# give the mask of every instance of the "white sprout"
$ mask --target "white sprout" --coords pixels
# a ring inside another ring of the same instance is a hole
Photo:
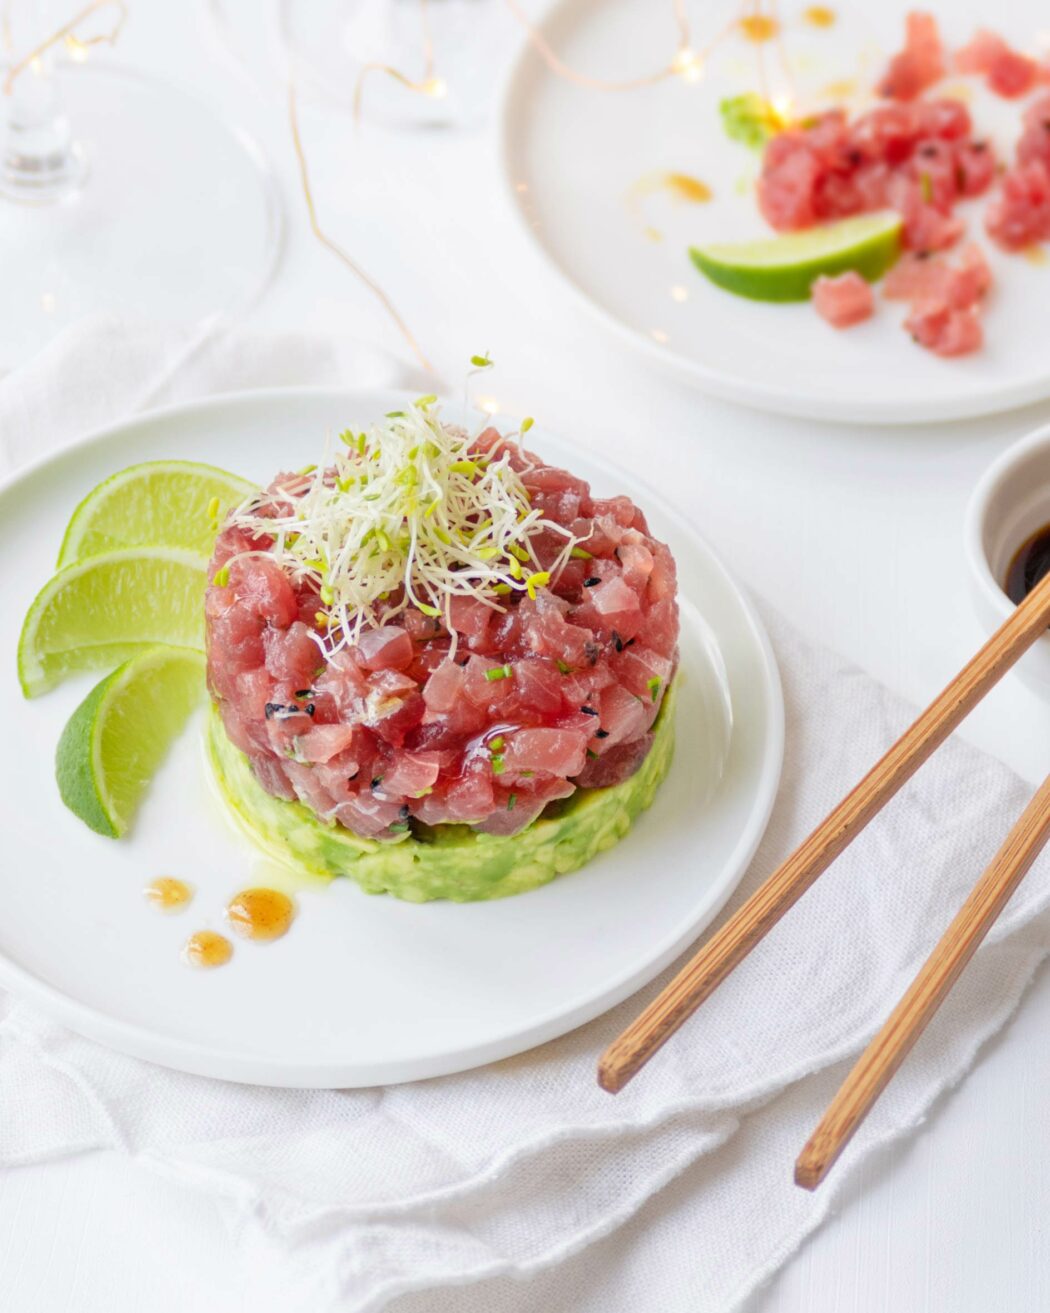
[[[320,594],[314,638],[327,657],[357,641],[363,628],[382,626],[410,607],[444,621],[456,643],[450,619],[450,599],[469,596],[496,610],[504,610],[499,598],[516,593],[532,595],[555,579],[578,543],[571,531],[535,510],[520,474],[512,468],[506,437],[488,452],[471,454],[473,439],[464,430],[440,422],[432,397],[424,397],[365,433],[346,432],[321,465],[284,478],[273,498],[278,513],[261,516],[258,494],[234,510],[228,522],[250,537],[273,536],[269,553],[297,587],[311,581]],[[548,569],[542,569],[532,541],[545,530],[566,538],[565,546]]]

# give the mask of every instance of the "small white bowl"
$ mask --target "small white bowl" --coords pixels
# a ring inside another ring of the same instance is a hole
[[[1050,425],[1046,425],[1008,449],[990,467],[975,488],[968,506],[965,535],[974,601],[983,625],[993,633],[1015,609],[1002,584],[1016,552],[1033,533],[1050,523]],[[1050,634],[1039,639],[1015,668],[1026,684],[1044,697],[1050,698]]]

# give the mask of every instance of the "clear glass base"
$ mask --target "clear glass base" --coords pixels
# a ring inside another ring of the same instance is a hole
[[[94,62],[58,70],[58,99],[72,135],[64,164],[56,153],[54,170],[37,151],[28,177],[12,165],[21,155],[11,125],[0,127],[0,246],[4,259],[4,295],[0,307],[0,369],[10,369],[41,349],[65,326],[86,315],[105,311],[191,326],[217,325],[250,307],[269,281],[279,252],[283,223],[279,195],[268,164],[252,141],[191,98],[163,83],[114,65]]]

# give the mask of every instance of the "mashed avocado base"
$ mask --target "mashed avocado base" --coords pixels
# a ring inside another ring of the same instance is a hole
[[[580,790],[514,836],[491,836],[462,825],[444,825],[396,842],[362,839],[338,824],[326,824],[302,804],[271,797],[255,779],[247,758],[227,738],[217,709],[212,708],[208,729],[209,755],[220,791],[242,828],[272,856],[321,876],[351,876],[367,893],[386,893],[414,903],[432,900],[475,901],[521,893],[579,868],[623,838],[640,812],[649,807],[670,766],[674,748],[674,710],[677,680],[668,690],[653,729],[654,741],[646,758],[634,776],[611,788]]]

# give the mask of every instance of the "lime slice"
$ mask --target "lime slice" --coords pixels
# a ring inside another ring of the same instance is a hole
[[[66,530],[58,561],[59,568],[94,555],[136,546],[173,546],[209,555],[216,533],[216,520],[257,490],[254,485],[217,467],[188,461],[158,461],[134,465],[117,473],[93,489],[76,508]]]
[[[206,581],[207,558],[184,549],[159,547],[122,550],[94,557],[62,569],[39,591],[26,616],[19,642],[18,671],[22,690],[28,698],[49,690],[69,672],[110,667],[133,656],[143,647],[162,642],[199,649],[203,648],[203,597]]]
[[[768,239],[742,243],[719,243],[690,248],[690,256],[697,268],[716,284],[736,294],[753,299],[780,302],[807,300],[815,278],[853,270],[871,282],[878,278],[896,261],[901,249],[902,218],[896,212],[882,211]]]
[[[200,653],[177,647],[157,646],[145,650],[98,683],[72,715],[60,738],[56,754],[56,778],[63,801],[91,830],[115,839],[125,833],[145,789],[175,737],[204,693],[204,658]]]

